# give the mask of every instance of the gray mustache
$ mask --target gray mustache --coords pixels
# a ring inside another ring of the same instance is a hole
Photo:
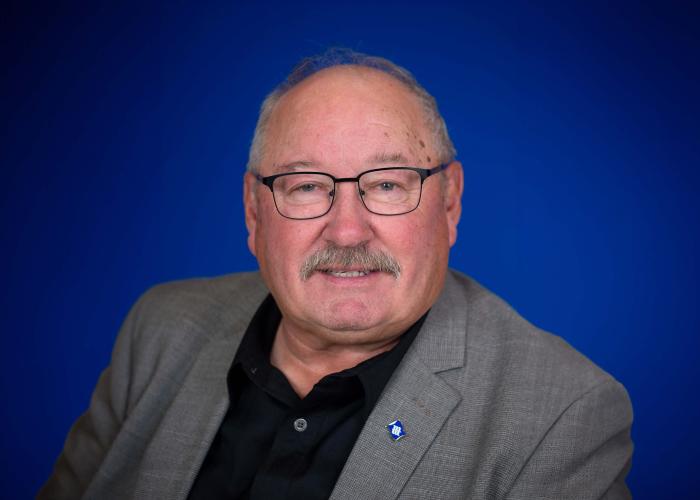
[[[329,245],[306,258],[300,269],[300,276],[303,281],[309,279],[314,272],[326,270],[333,267],[358,267],[362,270],[369,270],[389,273],[396,279],[400,277],[401,267],[397,260],[388,253],[381,251],[370,251],[365,244],[352,247],[342,247],[334,245]]]

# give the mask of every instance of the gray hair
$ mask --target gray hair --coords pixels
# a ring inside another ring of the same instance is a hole
[[[322,54],[305,58],[299,62],[284,81],[280,84],[266,97],[261,106],[259,115],[249,153],[249,158],[247,167],[249,171],[258,171],[262,160],[266,132],[272,112],[279,101],[288,91],[307,78],[324,69],[342,65],[355,65],[374,69],[387,74],[405,85],[419,100],[422,106],[428,127],[432,132],[440,163],[447,163],[455,159],[456,153],[455,148],[448,134],[446,125],[440,113],[435,99],[417,81],[409,71],[384,58],[369,55],[342,48],[333,48]]]
[[[334,266],[349,267],[359,267],[358,271],[371,271],[388,273],[398,280],[401,273],[401,267],[398,261],[389,253],[382,251],[370,251],[366,243],[351,247],[342,247],[331,243],[326,247],[319,250],[306,258],[300,269],[300,277],[302,281],[308,280],[313,273],[330,271]]]

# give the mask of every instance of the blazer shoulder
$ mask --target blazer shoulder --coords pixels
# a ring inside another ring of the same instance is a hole
[[[213,277],[193,278],[173,281],[157,284],[150,288],[142,295],[141,300],[162,304],[173,303],[177,304],[184,302],[191,305],[193,300],[195,305],[200,303],[211,302],[232,301],[241,300],[244,304],[251,294],[260,294],[264,295],[267,291],[258,272],[240,272]]]
[[[128,395],[120,399],[126,402],[122,414],[128,414],[154,380],[164,379],[171,385],[182,379],[206,345],[214,343],[230,351],[232,356],[251,319],[267,292],[257,273],[241,273],[212,278],[191,279],[166,283],[154,286],[143,294],[129,312],[117,337],[112,354],[110,370],[117,374],[114,384],[119,385],[128,380],[123,389],[128,389]]]
[[[531,375],[539,377],[541,382],[554,384],[572,392],[581,395],[602,383],[614,380],[610,375],[560,337],[539,328],[521,316],[515,309],[502,299],[466,275],[453,271],[450,276],[458,286],[466,304],[467,316],[467,352],[487,350],[495,357],[491,360],[495,368],[506,373]]]
[[[220,331],[220,326],[242,323],[247,325],[248,321],[268,292],[257,271],[231,274],[210,278],[195,278],[164,283],[153,286],[140,297],[132,309],[130,316],[135,316],[140,326],[153,327],[165,327],[190,330],[195,329],[208,336],[216,336]]]
[[[175,370],[181,370],[193,360],[204,346],[213,341],[229,339],[237,345],[259,305],[268,293],[257,273],[241,273],[212,278],[189,279],[156,285],[144,293],[134,305],[124,321],[113,350],[112,365],[125,359],[135,368],[149,371],[143,378],[151,377],[152,371],[163,367],[169,367]]]
[[[502,482],[502,488],[511,488],[516,478],[528,484],[565,484],[566,473],[580,466],[582,481],[587,477],[601,477],[600,484],[619,483],[624,490],[624,478],[632,451],[629,433],[633,418],[631,401],[623,386],[610,375],[560,337],[532,325],[503,300],[468,277],[459,273],[451,273],[448,285],[454,303],[463,303],[464,314],[465,356],[463,369],[444,373],[452,385],[462,393],[464,403],[454,419],[473,425],[483,420],[483,414],[474,414],[473,402],[487,401],[488,414],[485,435],[478,439],[500,444],[487,453],[484,462],[495,461],[494,470],[500,470],[508,480]],[[547,498],[579,498],[577,494],[551,494]],[[537,495],[526,493],[512,498],[530,498]]]

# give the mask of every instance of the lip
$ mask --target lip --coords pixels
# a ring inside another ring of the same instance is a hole
[[[382,277],[382,275],[387,274],[377,271],[370,271],[365,274],[359,274],[360,270],[346,270],[344,269],[331,272],[321,271],[315,272],[313,276],[317,276],[324,281],[334,285],[345,286],[352,286],[372,284],[373,283]],[[343,273],[345,275],[340,275],[339,273]]]
[[[328,270],[323,272],[335,277],[342,278],[355,278],[368,276],[373,271],[359,270]]]

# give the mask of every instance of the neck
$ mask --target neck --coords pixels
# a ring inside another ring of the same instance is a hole
[[[279,325],[271,351],[271,364],[283,372],[293,389],[303,399],[323,377],[355,366],[360,363],[394,347],[398,342],[398,335],[376,342],[364,344],[331,344],[319,342],[318,337],[312,333],[298,329],[286,322],[283,318]]]

